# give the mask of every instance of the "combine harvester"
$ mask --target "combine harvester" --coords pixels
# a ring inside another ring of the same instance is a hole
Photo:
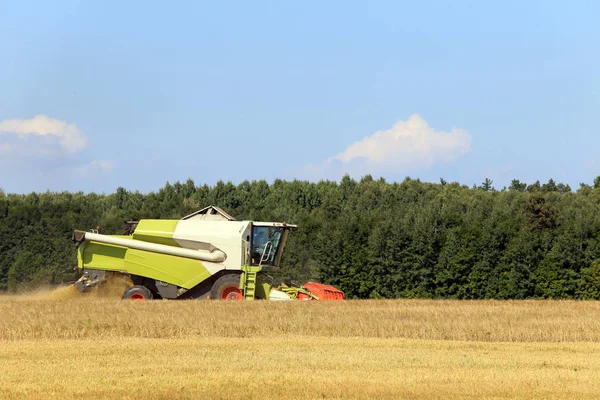
[[[153,220],[129,221],[126,226],[126,235],[105,235],[94,232],[76,231],[72,234],[74,242],[78,243],[78,267],[84,275],[74,284],[83,292],[116,276],[128,276],[133,284],[122,295],[123,299],[147,300],[155,298],[172,299],[206,299],[239,300],[265,299],[276,300],[342,300],[345,294],[334,287],[310,282],[300,287],[282,285],[276,289],[263,280],[261,272],[277,272],[289,232],[296,229],[295,225],[271,222],[237,221],[218,207],[210,206],[178,220]]]

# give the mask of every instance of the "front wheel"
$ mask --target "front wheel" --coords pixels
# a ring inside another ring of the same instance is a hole
[[[239,287],[240,281],[240,275],[234,274],[229,274],[221,277],[214,283],[211,289],[211,299],[230,300],[243,300],[243,295],[242,291]]]
[[[131,287],[124,292],[121,299],[140,300],[152,300],[153,296],[152,292],[144,286],[138,285],[134,285],[136,286]]]

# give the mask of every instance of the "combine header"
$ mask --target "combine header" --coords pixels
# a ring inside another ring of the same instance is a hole
[[[204,298],[230,300],[255,299],[286,300],[318,300],[343,299],[343,293],[330,286],[310,282],[301,287],[282,286],[276,289],[263,280],[261,272],[277,272],[288,235],[297,227],[286,223],[243,221],[237,221],[218,207],[211,206],[178,220],[152,220],[128,221],[125,235],[104,235],[97,232],[74,231],[73,239],[78,245],[78,267],[84,275],[75,283],[81,293],[96,285],[100,285],[115,275],[127,275],[134,284],[123,293],[122,298],[142,300],[157,298],[172,299],[185,299]]]

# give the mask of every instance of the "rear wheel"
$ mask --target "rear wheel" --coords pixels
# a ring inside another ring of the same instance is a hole
[[[243,295],[242,291],[239,287],[240,281],[240,275],[234,274],[229,274],[221,277],[214,283],[211,289],[211,299],[230,300],[243,300]]]
[[[149,300],[153,299],[153,295],[151,291],[144,286],[138,285],[134,285],[136,286],[131,287],[124,292],[121,299],[138,300]]]

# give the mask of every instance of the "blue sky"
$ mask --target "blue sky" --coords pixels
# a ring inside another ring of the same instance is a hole
[[[260,179],[339,179],[344,172],[357,177],[367,173],[393,181],[409,176],[429,181],[443,179],[471,185],[490,177],[499,189],[515,178],[530,182],[552,178],[576,187],[581,182],[591,183],[600,172],[600,50],[600,7],[597,2],[519,1],[410,1],[196,2],[44,1],[0,0],[0,187],[9,192],[59,190],[109,192],[120,186],[145,192],[156,190],[168,182],[192,178],[197,184]]]

